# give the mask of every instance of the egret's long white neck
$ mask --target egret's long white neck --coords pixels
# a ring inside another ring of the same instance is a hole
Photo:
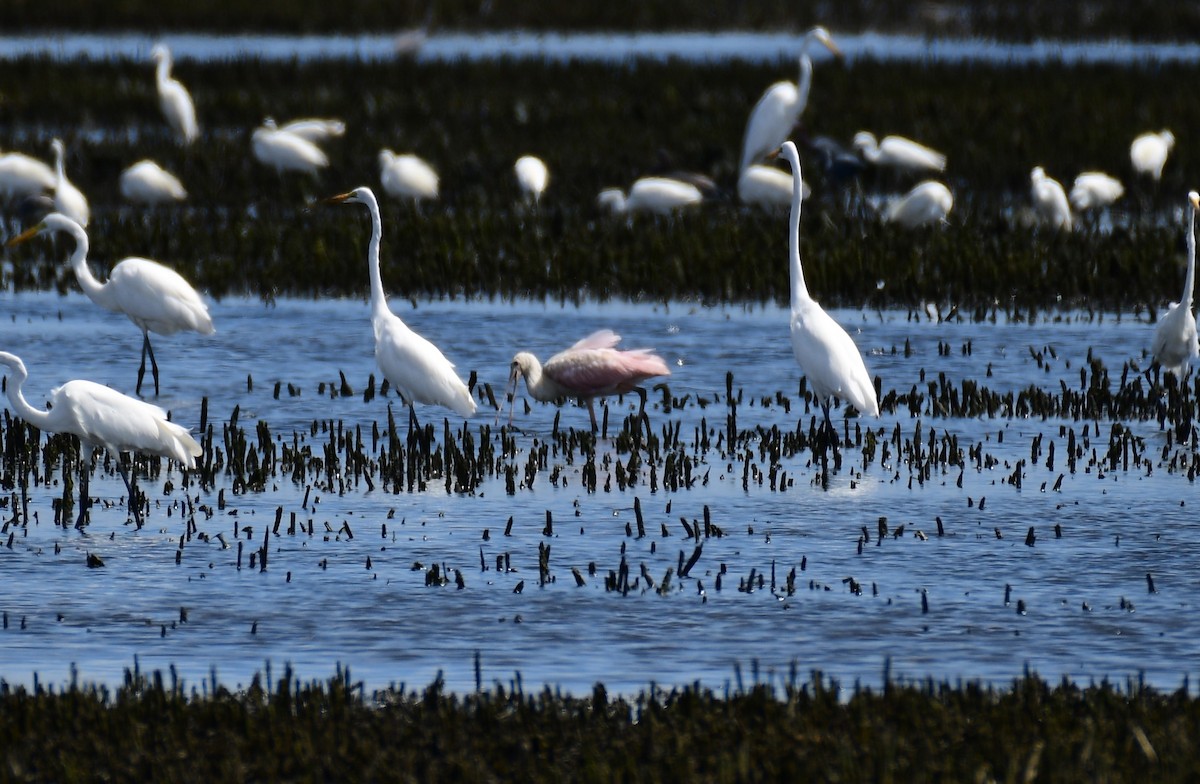
[[[1196,208],[1195,203],[1189,203],[1189,220],[1186,244],[1188,259],[1188,263],[1183,294],[1180,301],[1189,311],[1193,300],[1193,293],[1195,276],[1196,254],[1195,222]]]
[[[87,263],[87,258],[89,251],[89,241],[85,230],[73,221],[64,221],[55,227],[70,234],[76,242],[75,249],[70,257],[69,262],[80,286],[84,293],[97,304],[111,310],[118,310],[115,306],[110,303],[110,298],[105,285],[96,279],[92,273]]]
[[[22,361],[14,355],[4,352],[0,352],[0,364],[7,365],[11,371],[8,379],[7,390],[7,396],[16,414],[34,426],[44,430],[50,416],[50,412],[37,409],[30,405],[23,395],[22,387],[28,376],[27,371]]]
[[[170,72],[172,64],[171,59],[169,55],[163,54],[158,57],[156,69],[156,81],[160,88],[170,81]]]
[[[813,73],[813,64],[807,52],[802,52],[799,58],[799,73],[797,85],[797,105],[802,107],[806,106],[811,88]]]
[[[799,234],[803,189],[801,166],[795,146],[790,142],[786,142],[782,149],[782,153],[792,167],[792,180],[793,194],[789,222],[789,251],[791,286],[791,306],[794,310],[812,301],[806,286],[801,262]]]
[[[56,143],[54,146],[56,157],[56,176],[57,184],[61,186],[66,179],[64,159],[64,146],[60,143]]]
[[[380,250],[382,234],[382,222],[379,207],[377,201],[373,195],[363,198],[371,217],[372,229],[369,244],[368,253],[371,293],[371,305],[373,314],[377,316],[389,313],[387,301],[382,282],[380,268]]]

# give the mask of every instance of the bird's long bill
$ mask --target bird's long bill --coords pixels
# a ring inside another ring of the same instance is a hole
[[[515,394],[520,374],[520,369],[514,362],[506,388],[506,399],[510,407],[509,427],[512,425],[515,414]]]
[[[6,247],[11,247],[25,242],[31,239],[41,232],[45,227],[45,223],[40,223],[30,228],[5,242]]]
[[[326,198],[320,201],[319,204],[337,204],[345,202],[353,196],[353,192],[347,192]]]

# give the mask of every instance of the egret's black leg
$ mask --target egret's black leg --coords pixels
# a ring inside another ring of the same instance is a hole
[[[136,526],[139,530],[144,524],[140,507],[136,492],[136,477],[132,477],[124,461],[118,457],[118,466],[123,479],[127,488],[129,501],[128,506],[130,512],[134,518]]]
[[[85,462],[81,455],[80,462],[80,488],[79,501],[80,507],[75,526],[77,529],[81,529],[90,522],[90,511],[91,501],[89,489],[90,459]]]
[[[157,397],[160,393],[159,371],[147,331],[144,335],[144,347],[148,354],[151,362],[153,379],[154,380],[155,396]]]

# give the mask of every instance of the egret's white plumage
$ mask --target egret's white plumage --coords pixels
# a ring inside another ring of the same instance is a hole
[[[530,155],[526,155],[519,158],[514,165],[514,172],[523,196],[528,200],[536,204],[547,187],[549,180],[549,174],[547,166],[540,158]]]
[[[69,260],[81,288],[92,301],[108,310],[126,315],[143,333],[142,355],[136,390],[140,394],[147,354],[151,360],[155,394],[159,394],[159,374],[148,333],[168,335],[184,330],[209,335],[215,332],[206,304],[188,282],[175,271],[155,261],[134,257],[126,258],[114,266],[107,281],[102,283],[93,276],[87,264],[89,245],[87,233],[78,223],[60,213],[50,213],[40,223],[8,242],[15,245],[39,234],[61,232],[68,234],[76,241],[76,247]]]
[[[567,349],[551,357],[543,366],[532,353],[519,352],[511,362],[507,396],[513,402],[518,378],[523,377],[530,395],[539,401],[559,403],[569,397],[587,401],[593,431],[599,429],[593,403],[594,398],[637,391],[645,408],[646,394],[638,385],[652,377],[671,375],[666,362],[651,349],[620,350],[616,348],[622,338],[611,330],[604,329],[585,337]]]
[[[385,192],[393,197],[417,201],[428,200],[437,200],[439,196],[439,178],[432,166],[418,156],[411,154],[397,154],[389,149],[383,149],[379,154],[380,174],[381,184]]]
[[[643,177],[634,182],[627,197],[620,189],[612,188],[601,191],[597,198],[597,205],[614,213],[646,212],[663,215],[667,215],[679,209],[700,204],[704,197],[699,188],[690,183],[664,177]]]
[[[918,173],[935,171],[942,172],[946,167],[946,155],[905,137],[890,135],[879,141],[872,132],[860,131],[853,138],[853,147],[872,165],[904,172]]]
[[[1141,175],[1146,175],[1157,181],[1161,180],[1162,172],[1166,161],[1175,144],[1175,138],[1172,132],[1167,129],[1160,132],[1150,132],[1144,133],[1135,138],[1131,145],[1130,150],[1131,161],[1135,172]]]
[[[1178,303],[1173,303],[1157,324],[1152,345],[1153,358],[1166,370],[1182,379],[1190,360],[1200,354],[1197,336],[1197,324],[1192,310],[1196,257],[1195,218],[1197,209],[1200,209],[1200,194],[1192,190],[1188,195],[1186,247],[1187,251],[1187,268],[1182,296]]]
[[[152,50],[152,56],[156,62],[156,84],[162,113],[176,136],[182,143],[191,144],[199,135],[195,106],[187,89],[178,81],[171,77],[172,58],[169,50],[164,44],[158,44]]]
[[[68,216],[77,223],[84,227],[88,225],[90,214],[89,206],[86,198],[79,189],[70,182],[65,173],[65,148],[63,143],[60,139],[54,138],[51,144],[56,159],[55,172],[54,207],[56,211]]]
[[[363,203],[370,213],[372,228],[368,251],[372,317],[375,336],[375,354],[377,362],[384,375],[410,409],[410,422],[415,421],[414,403],[441,405],[464,417],[470,417],[476,411],[476,404],[468,389],[455,372],[454,366],[435,345],[412,330],[389,309],[381,278],[379,256],[382,233],[382,222],[376,197],[368,187],[360,187],[352,191],[327,199],[332,203]]]
[[[885,221],[898,224],[906,228],[915,228],[945,221],[953,206],[953,197],[947,186],[940,182],[928,180],[920,183],[907,193],[889,204],[884,213]]]
[[[151,205],[174,201],[181,201],[187,199],[187,193],[179,179],[165,170],[152,160],[146,159],[132,165],[121,174],[119,181],[120,192],[125,199],[132,202]]]
[[[1076,177],[1069,195],[1069,200],[1074,209],[1081,212],[1093,209],[1098,209],[1111,205],[1123,196],[1124,188],[1121,182],[1115,178],[1102,172],[1091,171],[1082,173]]]
[[[738,198],[742,203],[766,208],[770,208],[790,205],[793,186],[791,173],[763,164],[752,164],[741,170],[737,185]],[[808,184],[803,183],[803,198],[807,199],[811,193]]]
[[[798,153],[793,143],[785,142],[780,153],[788,161],[797,177],[794,184],[789,225],[789,245],[791,288],[791,338],[794,355],[817,399],[821,402],[828,424],[829,416],[829,399],[835,397],[848,402],[865,414],[879,416],[879,408],[873,383],[858,349],[851,337],[811,296],[805,283],[800,255],[799,233],[802,197],[800,185],[801,167]]]
[[[788,138],[806,107],[811,86],[813,64],[809,54],[810,47],[819,42],[837,56],[841,53],[826,29],[822,27],[815,27],[807,33],[801,45],[799,59],[799,83],[780,81],[768,87],[750,113],[744,134],[739,170],[744,170],[751,164],[776,150]]]
[[[1061,183],[1047,175],[1042,167],[1038,166],[1031,171],[1031,194],[1036,214],[1040,223],[1057,229],[1072,230],[1072,217],[1067,197]]]
[[[13,412],[42,431],[73,434],[79,438],[81,447],[80,510],[76,525],[82,525],[89,516],[90,499],[88,489],[92,450],[97,447],[104,447],[117,458],[129,493],[129,506],[140,528],[142,519],[133,484],[121,459],[122,453],[131,452],[160,456],[177,461],[187,469],[194,468],[203,450],[186,428],[169,421],[165,410],[90,381],[74,379],[51,391],[48,410],[39,410],[28,403],[21,389],[29,374],[20,357],[0,351],[0,364],[9,367],[7,393]]]
[[[262,163],[271,167],[281,174],[286,171],[293,171],[315,174],[330,163],[324,152],[312,142],[302,137],[278,128],[272,123],[255,129],[251,137],[253,153],[256,159]]]
[[[37,195],[53,189],[56,182],[55,172],[45,163],[22,153],[11,152],[0,154],[0,199],[4,202],[13,202],[31,195]]]
[[[315,144],[321,144],[345,134],[345,124],[342,120],[319,118],[306,118],[289,121],[277,129],[292,134]]]

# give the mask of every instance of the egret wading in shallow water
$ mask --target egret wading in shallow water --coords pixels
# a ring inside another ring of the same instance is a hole
[[[1102,172],[1091,171],[1081,173],[1076,177],[1069,195],[1069,200],[1073,208],[1080,212],[1101,208],[1111,205],[1123,196],[1124,188],[1121,182],[1115,178]]]
[[[173,201],[181,201],[187,199],[187,193],[179,179],[165,170],[152,160],[145,159],[132,165],[120,175],[119,184],[121,195],[128,201],[149,205],[153,205]]]
[[[893,135],[887,136],[879,142],[873,133],[866,131],[859,131],[854,137],[853,146],[867,162],[879,167],[907,173],[936,172],[944,172],[946,165],[946,155],[907,138]]]
[[[471,417],[476,412],[476,404],[467,387],[456,374],[454,366],[435,345],[412,330],[389,309],[381,278],[379,257],[382,232],[382,224],[378,203],[370,188],[360,187],[352,191],[325,199],[326,203],[348,203],[365,205],[371,217],[372,227],[368,251],[372,318],[375,336],[375,356],[380,369],[410,410],[410,429],[418,424],[415,412],[415,403],[441,405],[464,417]]]
[[[1187,250],[1187,268],[1182,296],[1178,303],[1174,303],[1157,324],[1152,347],[1153,357],[1164,369],[1182,379],[1187,369],[1189,361],[1200,353],[1198,342],[1196,321],[1192,309],[1196,256],[1195,220],[1196,212],[1200,207],[1200,194],[1193,190],[1188,195],[1186,246]]]
[[[88,224],[90,216],[90,210],[87,200],[79,189],[68,180],[65,171],[65,148],[63,142],[55,137],[50,144],[55,155],[55,170],[54,207],[56,211],[65,214],[85,228]]]
[[[258,161],[275,169],[278,174],[288,171],[296,171],[314,175],[329,164],[327,156],[316,144],[299,135],[277,128],[269,118],[263,125],[253,131],[251,139],[253,154]]]
[[[953,206],[953,197],[948,187],[937,181],[928,180],[919,184],[902,197],[890,203],[884,213],[885,220],[911,229],[944,222]]]
[[[345,124],[342,120],[319,118],[306,118],[290,121],[278,127],[278,129],[304,139],[314,144],[321,144],[345,134]],[[272,120],[271,127],[275,127]]]
[[[524,198],[535,205],[539,203],[540,197],[547,187],[549,180],[548,166],[539,158],[531,155],[525,155],[518,159],[514,165],[514,172]]]
[[[789,226],[789,249],[791,288],[791,339],[794,355],[823,409],[827,427],[833,432],[830,416],[830,399],[836,397],[848,402],[863,413],[878,417],[880,412],[874,387],[859,350],[850,336],[811,296],[805,283],[800,254],[799,234],[801,211],[801,168],[798,153],[793,143],[785,142],[780,153],[791,166],[795,175]]]
[[[203,450],[186,428],[168,421],[165,410],[90,381],[74,379],[51,391],[48,410],[38,410],[27,402],[21,389],[29,374],[21,358],[6,352],[0,352],[0,364],[9,367],[7,395],[15,414],[44,432],[76,434],[80,441],[80,508],[75,527],[81,527],[89,520],[91,501],[88,490],[92,451],[97,447],[104,447],[116,458],[129,495],[129,511],[134,517],[138,528],[142,528],[143,520],[135,488],[136,478],[130,475],[122,453],[135,452],[173,459],[188,469],[194,468]]]
[[[809,51],[816,44],[821,44],[836,56],[842,54],[824,27],[815,27],[806,34],[801,45],[799,59],[799,83],[784,81],[776,82],[766,90],[752,109],[745,129],[739,171],[744,171],[748,166],[774,152],[790,135],[806,107],[811,86],[813,66]]]
[[[1160,181],[1165,163],[1175,143],[1175,138],[1172,132],[1167,129],[1160,132],[1149,132],[1139,135],[1132,143],[1130,149],[1131,162],[1136,173],[1151,177],[1156,183]]]
[[[215,330],[205,303],[188,282],[176,272],[155,261],[134,257],[126,258],[114,266],[107,281],[102,283],[93,276],[87,264],[89,241],[85,231],[78,223],[59,213],[50,213],[41,222],[8,242],[9,246],[21,243],[39,234],[63,232],[75,239],[76,247],[69,260],[81,288],[93,302],[111,311],[125,314],[143,332],[143,343],[136,392],[140,394],[146,367],[147,354],[150,359],[156,397],[160,392],[159,371],[148,334],[170,335],[186,330],[210,336]]]
[[[599,429],[593,403],[593,398],[636,391],[640,398],[639,418],[644,415],[647,398],[646,392],[639,385],[649,378],[671,375],[666,362],[651,349],[620,350],[616,347],[622,338],[606,328],[589,335],[567,349],[551,357],[543,366],[532,353],[522,352],[515,355],[511,363],[507,394],[510,405],[510,425],[512,421],[518,378],[523,377],[529,394],[538,401],[559,403],[569,397],[587,401],[593,433]]]
[[[188,90],[178,81],[171,77],[172,58],[169,50],[164,44],[157,44],[152,50],[151,54],[156,63],[156,85],[162,112],[175,135],[185,144],[190,144],[197,138],[199,133],[194,104]]]
[[[385,192],[390,196],[419,202],[424,200],[435,201],[439,198],[439,178],[432,166],[418,156],[411,154],[397,154],[391,150],[384,148],[379,154],[381,184]]]

